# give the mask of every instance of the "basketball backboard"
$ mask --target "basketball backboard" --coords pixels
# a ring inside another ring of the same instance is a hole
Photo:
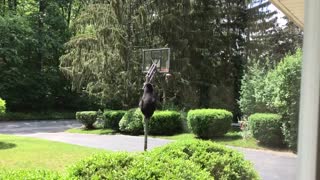
[[[170,48],[160,48],[156,49],[144,49],[142,50],[143,54],[143,66],[142,66],[144,74],[145,73],[147,73],[152,64],[155,63],[157,66],[157,71],[161,73],[167,73],[169,72],[170,64]]]

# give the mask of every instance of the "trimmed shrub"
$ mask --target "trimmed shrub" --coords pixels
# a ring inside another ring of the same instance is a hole
[[[102,153],[91,156],[90,157],[80,161],[72,166],[68,170],[68,179],[117,179],[122,180],[120,179],[125,179],[127,172],[128,168],[131,167],[133,162],[135,158],[135,155],[124,152],[117,152],[113,153]]]
[[[127,111],[123,117],[121,119],[119,123],[119,130],[125,133],[136,135],[143,134],[143,115],[140,109],[139,108],[135,108]]]
[[[249,127],[251,131],[253,136],[263,144],[270,146],[282,146],[283,144],[283,136],[281,131],[281,127],[282,123],[281,122],[281,116],[276,114],[261,113],[257,113],[248,117],[249,125]]]
[[[138,160],[133,162],[133,168],[129,169],[127,179],[138,179],[142,180],[149,179],[158,179],[169,180],[174,179],[207,180],[213,180],[209,172],[201,168],[201,166],[189,160],[178,158],[173,158],[167,155],[159,156],[151,156],[147,152],[146,154],[138,156]]]
[[[205,138],[212,138],[218,136],[223,136],[231,127],[232,120],[233,116],[231,112],[225,110],[219,109],[198,109],[196,110],[191,110],[189,111],[187,116],[188,124],[191,129],[198,137]]]
[[[181,115],[179,112],[173,111],[156,111],[152,117],[149,123],[149,130],[150,134],[157,135],[170,135],[181,132],[182,128],[182,122]]]
[[[103,128],[110,128],[114,130],[119,130],[119,123],[121,119],[124,115],[127,112],[120,110],[108,110],[103,113]]]
[[[260,179],[258,175],[250,162],[245,160],[242,154],[226,147],[209,141],[189,140],[187,141],[179,141],[165,146],[157,148],[150,152],[148,152],[151,159],[159,157],[168,157],[172,159],[179,158],[179,159],[188,160],[198,165],[207,171],[216,179],[226,180],[233,179],[248,179],[253,180]]]
[[[6,102],[2,99],[0,97],[0,115],[4,114],[6,110]]]
[[[78,120],[84,125],[86,129],[90,129],[94,128],[93,125],[96,122],[97,118],[97,112],[95,111],[84,111],[80,112],[77,112],[76,115],[76,119]]]
[[[36,180],[43,179],[58,180],[63,178],[56,172],[49,171],[45,170],[0,170],[0,179],[7,180],[15,180],[19,179],[28,180]]]
[[[170,158],[166,156],[149,158],[147,154],[131,154],[123,152],[118,153],[107,153],[95,155],[78,163],[72,167],[68,171],[68,179],[116,179],[120,180],[133,179],[141,180],[150,179],[200,179],[198,180],[207,179],[211,179],[209,173],[202,169],[197,165],[188,160]]]

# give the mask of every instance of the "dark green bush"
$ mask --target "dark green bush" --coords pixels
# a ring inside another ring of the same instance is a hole
[[[181,132],[182,128],[182,122],[181,115],[179,112],[173,111],[156,111],[152,117],[149,123],[149,130],[150,134],[157,135],[170,135]]]
[[[257,113],[248,117],[249,124],[249,128],[251,131],[253,136],[263,144],[271,146],[276,146],[278,147],[283,145],[283,136],[281,130],[282,123],[281,120],[281,116],[276,114],[258,113]]]
[[[68,179],[114,179],[121,180],[134,179],[138,180],[155,179],[200,179],[198,180],[207,179],[211,179],[209,173],[203,170],[197,165],[187,160],[170,158],[166,156],[158,157],[149,157],[148,154],[132,154],[121,152],[122,153],[108,153],[95,155],[76,164],[68,170]]]
[[[189,160],[198,165],[209,172],[214,179],[225,180],[234,180],[238,179],[245,180],[252,180],[259,179],[258,175],[250,162],[245,160],[242,154],[226,147],[209,141],[190,140],[186,141],[180,141],[161,147],[157,148],[150,152],[148,152],[151,159],[159,157],[166,157],[174,159],[178,158],[185,160]]]
[[[46,180],[57,180],[62,179],[60,175],[56,172],[49,171],[45,170],[0,170],[0,179],[3,180],[37,180],[41,179]]]
[[[0,97],[0,115],[4,114],[6,110],[6,102],[2,99]]]
[[[189,126],[194,133],[198,136],[202,138],[212,138],[218,136],[223,136],[231,127],[232,120],[233,116],[231,112],[225,110],[219,109],[198,109],[196,110],[190,110],[188,113],[187,117]]]
[[[106,128],[110,128],[114,130],[119,130],[119,123],[121,119],[124,115],[127,112],[120,110],[108,110],[103,113],[103,127]]]
[[[119,123],[119,130],[125,133],[136,135],[143,134],[143,115],[140,109],[138,108],[133,108],[135,109],[131,109],[125,113],[125,114],[122,118]]]
[[[76,115],[76,119],[80,121],[85,127],[87,129],[91,129],[93,128],[93,124],[96,122],[97,118],[97,112],[95,111],[84,111],[80,112],[77,112]]]

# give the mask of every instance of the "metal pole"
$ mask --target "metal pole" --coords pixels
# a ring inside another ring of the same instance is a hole
[[[298,180],[311,180],[320,179],[320,167],[319,156],[320,152],[319,145],[319,121],[320,79],[320,23],[319,19],[320,15],[320,0],[304,0],[305,4],[304,11],[305,15],[304,36],[303,61],[302,70],[301,96],[300,101],[300,111],[298,145]]]

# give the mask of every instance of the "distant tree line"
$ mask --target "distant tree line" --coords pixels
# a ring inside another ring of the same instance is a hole
[[[59,107],[70,108],[81,108],[86,105],[90,108],[92,101],[101,108],[118,109],[126,109],[137,106],[142,92],[141,88],[144,76],[141,71],[142,55],[140,49],[166,47],[171,48],[171,69],[172,77],[167,84],[163,75],[158,75],[154,83],[158,92],[159,99],[163,108],[188,109],[202,107],[223,108],[232,111],[237,118],[241,115],[238,104],[242,76],[253,62],[275,66],[285,54],[294,52],[296,48],[301,46],[302,38],[302,31],[290,23],[283,27],[279,27],[275,16],[276,12],[266,10],[270,3],[263,1],[253,2],[249,5],[245,0],[178,0],[174,1],[168,0],[69,0],[65,1],[17,0],[15,8],[8,7],[15,1],[4,1],[0,6],[1,11],[0,48],[0,94],[7,102],[8,108],[14,110],[36,109],[41,108],[54,109]]]

